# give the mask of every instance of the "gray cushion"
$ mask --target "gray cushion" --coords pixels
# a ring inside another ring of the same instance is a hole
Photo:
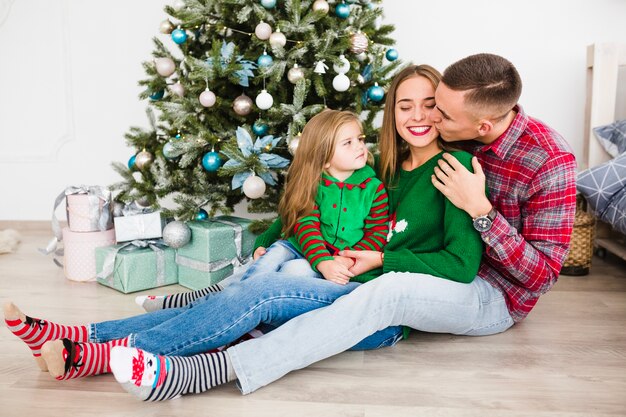
[[[626,120],[621,120],[605,126],[597,127],[593,129],[595,135],[605,150],[613,157],[614,157],[626,151]]]
[[[626,151],[614,159],[600,165],[580,172],[577,177],[577,190],[584,196],[593,212],[601,219],[614,195],[626,186]]]
[[[606,222],[612,225],[614,229],[622,233],[626,234],[626,187],[624,187],[613,196],[606,209],[601,219]]]

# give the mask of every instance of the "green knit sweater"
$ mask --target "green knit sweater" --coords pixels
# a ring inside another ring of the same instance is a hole
[[[353,281],[366,282],[375,278],[386,272],[403,272],[424,273],[460,282],[468,283],[472,281],[477,273],[483,251],[483,244],[478,233],[474,229],[469,215],[456,207],[432,185],[431,176],[438,160],[443,156],[441,152],[419,167],[411,171],[400,170],[393,183],[388,189],[389,207],[393,221],[387,244],[384,249],[385,256],[383,267],[368,272],[353,278]],[[260,246],[267,247],[280,237],[281,223],[279,218],[266,232],[258,237],[255,243],[255,249]],[[450,152],[466,167],[471,170],[471,156],[468,152]]]

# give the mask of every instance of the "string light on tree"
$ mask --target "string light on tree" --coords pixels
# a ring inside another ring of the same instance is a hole
[[[242,190],[247,197],[251,199],[255,199],[259,198],[265,194],[266,188],[265,182],[259,177],[253,174],[248,177],[244,182],[242,186]]]
[[[244,94],[236,97],[233,103],[233,108],[236,114],[241,116],[245,116],[249,114],[252,110],[253,103],[250,97]]]
[[[258,108],[262,110],[266,110],[273,106],[273,99],[272,95],[268,93],[264,88],[258,96],[257,96],[255,101]]]

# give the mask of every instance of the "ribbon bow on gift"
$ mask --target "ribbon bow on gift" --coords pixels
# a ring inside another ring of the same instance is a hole
[[[100,279],[106,281],[109,286],[113,287],[114,279],[115,260],[117,255],[121,250],[128,251],[132,251],[148,247],[156,253],[157,277],[156,275],[157,286],[161,286],[165,285],[165,255],[163,249],[159,246],[166,246],[163,240],[159,239],[160,240],[135,240],[122,245],[108,253],[103,263],[102,270],[96,276]],[[121,282],[122,288],[125,292],[124,284],[125,283]]]
[[[56,216],[56,211],[61,202],[69,195],[78,194],[87,194],[88,196],[90,217],[93,229],[97,229],[104,232],[110,228],[111,220],[110,209],[111,193],[106,187],[100,186],[91,186],[81,185],[79,186],[70,186],[60,193],[55,200],[52,215],[52,228],[54,236],[47,245],[45,249],[39,249],[40,252],[46,255],[53,252],[59,256],[63,256],[63,249],[58,249],[58,245],[62,240],[62,232],[58,218]],[[101,209],[100,207],[100,200],[104,201]],[[55,259],[58,266],[60,262]]]

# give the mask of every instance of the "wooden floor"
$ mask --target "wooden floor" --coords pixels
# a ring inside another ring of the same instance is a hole
[[[142,403],[124,392],[111,375],[59,382],[37,368],[26,346],[3,327],[0,331],[0,416],[200,416],[412,416],[531,416],[535,417],[570,416],[626,416],[626,262],[609,255],[606,259],[593,258],[592,274],[582,277],[561,277],[554,289],[543,297],[529,318],[504,334],[478,338],[416,333],[395,347],[369,352],[348,352],[287,376],[281,380],[248,396],[242,396],[233,383],[201,395],[189,396],[163,403]],[[12,300],[28,314],[60,322],[77,324],[123,317],[141,312],[133,302],[134,295],[125,295],[94,283],[79,283],[68,281],[50,259],[37,253],[35,248],[44,246],[50,236],[48,231],[32,230],[23,232],[24,240],[15,254],[0,255],[0,301]],[[182,287],[172,286],[152,291],[159,294],[181,291]]]

